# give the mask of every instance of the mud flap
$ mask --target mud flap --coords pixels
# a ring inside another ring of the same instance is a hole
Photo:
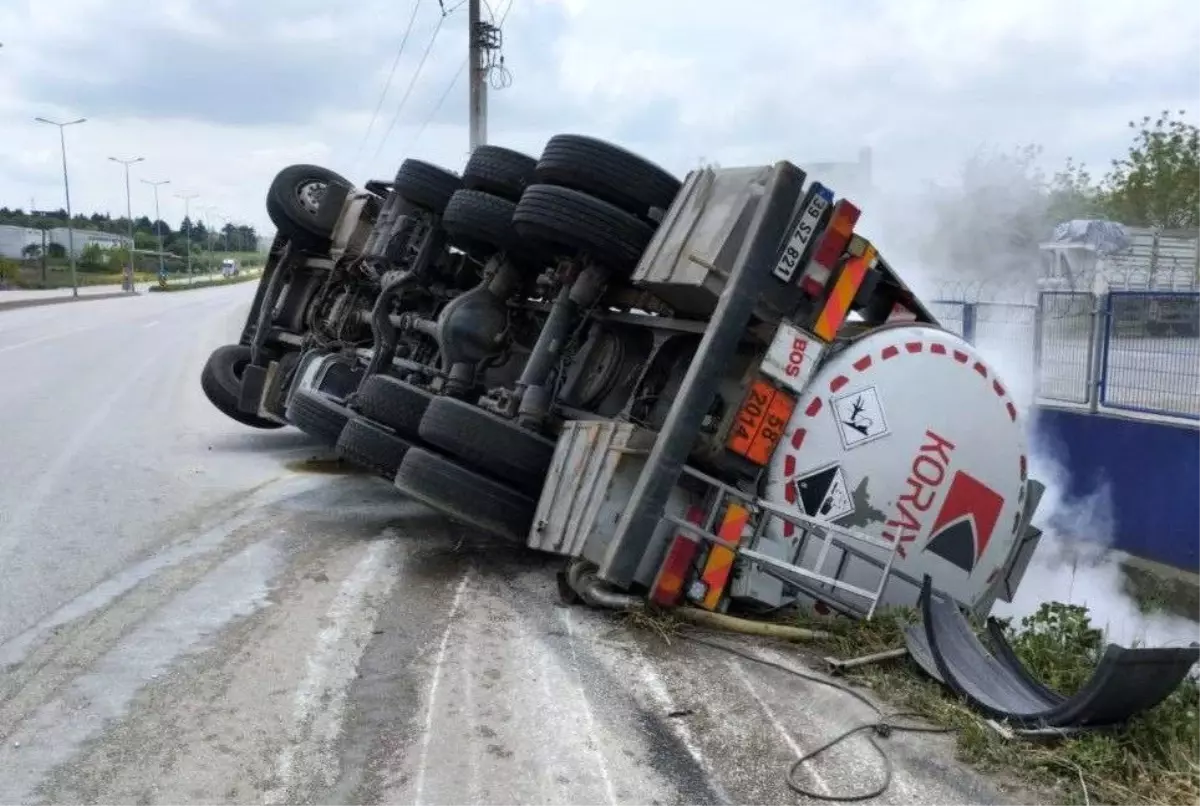
[[[1094,674],[1076,694],[1068,697],[1050,689],[1030,675],[1007,642],[999,624],[993,620],[989,623],[989,638],[993,651],[989,651],[975,634],[956,601],[933,594],[930,577],[925,577],[921,597],[923,625],[906,630],[906,642],[911,656],[925,670],[988,717],[1026,728],[1081,728],[1120,724],[1160,703],[1182,684],[1200,657],[1200,645],[1183,648],[1145,648],[1127,649],[1111,643],[1106,649]]]

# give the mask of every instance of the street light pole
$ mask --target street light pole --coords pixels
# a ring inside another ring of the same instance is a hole
[[[170,184],[170,180],[151,181],[144,179],[139,180],[153,187],[155,207],[155,220],[154,225],[157,235],[159,258],[159,274],[160,278],[165,277],[165,262],[163,238],[159,208],[159,200],[158,189],[160,185]]]
[[[192,283],[192,267],[190,241],[190,230],[191,226],[190,213],[190,200],[198,197],[200,194],[176,194],[176,197],[185,201],[186,246],[187,254],[186,262],[189,285]]]
[[[78,298],[78,290],[76,264],[76,257],[74,248],[73,235],[72,214],[70,201],[64,130],[66,126],[84,123],[87,118],[82,118],[65,122],[58,122],[40,117],[35,117],[35,121],[57,126],[60,132],[60,142],[62,157],[63,178],[66,203],[68,240],[68,252],[73,296]]]
[[[131,293],[135,291],[134,276],[135,278],[134,257],[135,239],[133,222],[131,210],[130,177],[130,165],[144,161],[144,157],[136,157],[125,160],[110,156],[108,159],[124,166],[129,240],[129,253],[128,286],[127,290]]]

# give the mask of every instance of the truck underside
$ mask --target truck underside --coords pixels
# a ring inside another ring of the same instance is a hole
[[[587,600],[603,605],[635,595],[665,608],[685,602],[711,610],[772,608],[794,601],[868,618],[880,604],[915,604],[927,575],[937,591],[982,614],[1014,593],[1040,535],[1030,524],[1042,487],[1028,477],[1023,425],[1001,379],[973,347],[942,328],[867,239],[853,232],[860,211],[790,163],[692,171],[683,182],[634,154],[590,137],[558,135],[537,159],[491,145],[477,148],[461,175],[410,158],[392,180],[359,187],[315,165],[282,170],[268,194],[268,209],[279,230],[239,342],[214,353],[201,381],[211,401],[236,420],[258,428],[294,424],[392,483],[400,492],[477,529],[566,558],[569,583]]]

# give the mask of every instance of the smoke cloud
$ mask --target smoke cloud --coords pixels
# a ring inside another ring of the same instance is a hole
[[[1093,625],[1106,631],[1108,640],[1123,645],[1178,646],[1198,639],[1200,627],[1195,620],[1165,613],[1145,613],[1126,591],[1123,553],[1114,550],[1114,508],[1120,503],[1105,483],[1072,498],[1061,446],[1052,444],[1037,431],[1032,336],[1039,244],[1057,222],[1048,219],[1047,192],[1029,149],[1010,155],[983,152],[968,163],[957,186],[927,188],[905,196],[876,188],[859,228],[878,244],[881,252],[923,302],[950,297],[961,302],[987,303],[987,324],[979,331],[976,345],[1001,376],[1028,427],[1030,474],[1047,486],[1033,523],[1044,533],[1013,603],[998,602],[994,614],[1019,618],[1035,612],[1043,602],[1054,601],[1088,606]],[[957,307],[932,305],[935,315],[952,318]]]

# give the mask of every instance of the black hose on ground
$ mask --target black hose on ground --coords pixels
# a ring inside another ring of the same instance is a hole
[[[790,789],[808,798],[832,802],[855,802],[874,798],[886,792],[894,775],[891,759],[875,740],[876,736],[886,738],[894,732],[949,733],[955,729],[907,723],[896,724],[891,721],[899,717],[921,717],[917,712],[885,713],[867,697],[849,687],[814,674],[810,674],[754,655],[741,649],[689,633],[682,633],[680,637],[745,659],[842,692],[864,704],[880,716],[877,720],[860,724],[845,731],[797,759],[789,768],[785,775],[785,782]],[[810,790],[797,781],[797,774],[801,766],[819,756],[851,736],[870,730],[867,740],[882,759],[884,770],[883,781],[871,790],[849,794],[825,794]]]

